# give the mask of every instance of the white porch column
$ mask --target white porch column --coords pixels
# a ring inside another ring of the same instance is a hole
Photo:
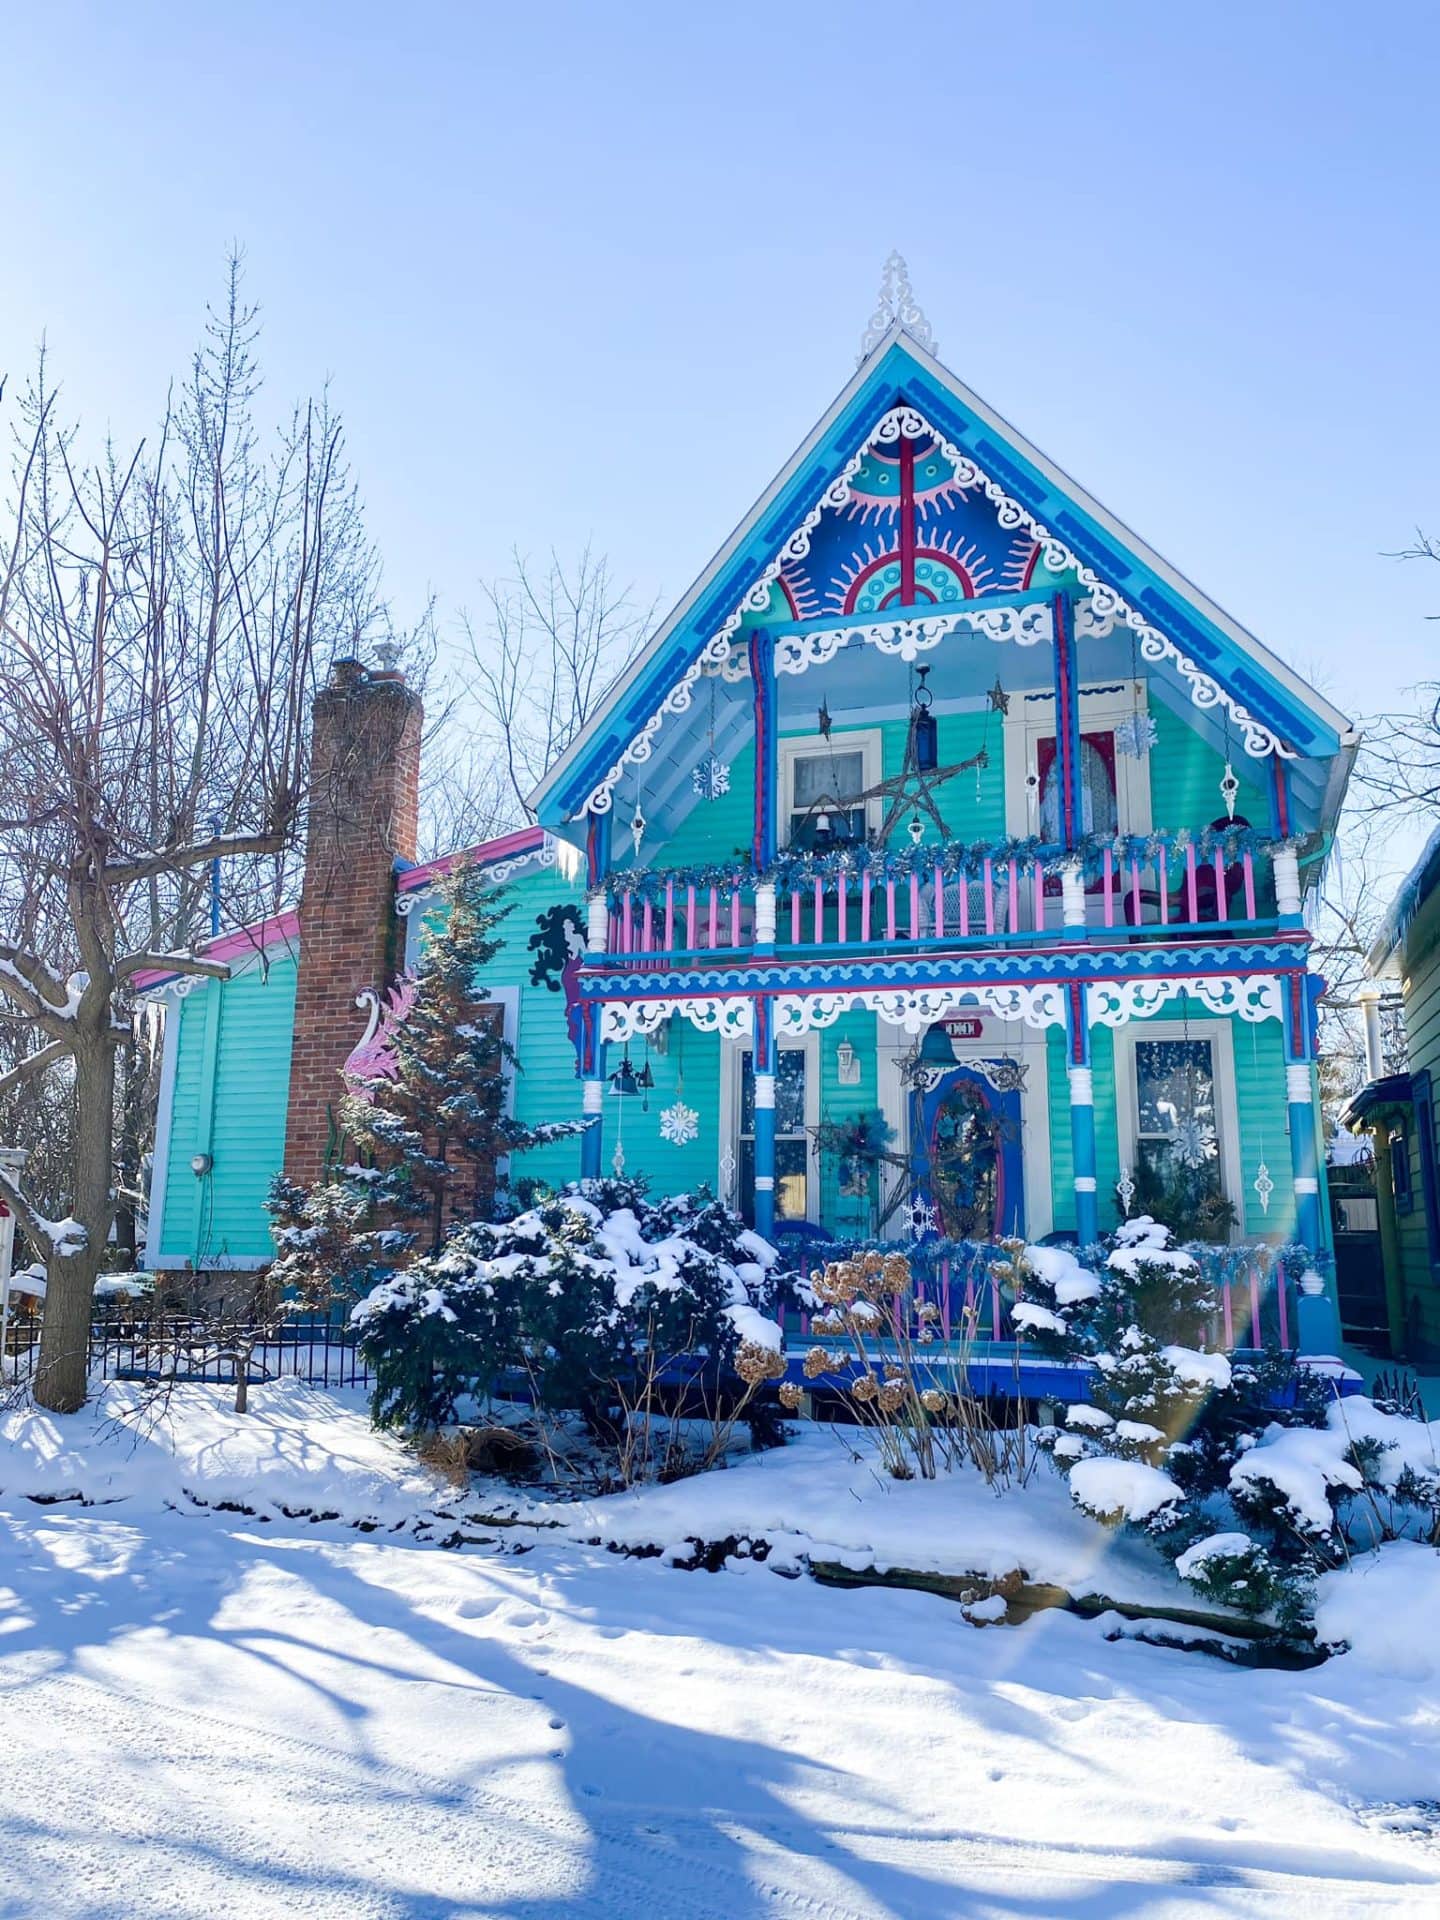
[[[777,903],[776,888],[772,882],[764,882],[757,885],[755,895],[753,940],[756,950],[769,951],[774,949],[777,930]]]
[[[1062,905],[1062,923],[1067,928],[1084,928],[1086,923],[1085,896],[1082,865],[1078,862],[1069,862],[1061,869]]]
[[[1297,854],[1293,845],[1277,849],[1273,857],[1273,869],[1276,897],[1277,914],[1282,920],[1299,918],[1302,911],[1302,903]]]
[[[602,886],[598,891],[589,896],[587,911],[587,949],[590,954],[602,954],[607,950],[609,933],[608,903],[605,890]]]

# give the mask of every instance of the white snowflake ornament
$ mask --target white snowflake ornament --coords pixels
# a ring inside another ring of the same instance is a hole
[[[702,799],[711,801],[719,799],[729,793],[731,784],[731,767],[712,750],[706,753],[692,770],[692,788],[696,795]]]
[[[1127,757],[1143,759],[1158,742],[1158,729],[1154,718],[1147,712],[1135,712],[1120,721],[1114,731],[1114,743],[1117,751]]]
[[[660,1134],[662,1139],[674,1146],[683,1146],[692,1142],[699,1136],[699,1113],[678,1099],[660,1114]]]
[[[1179,1163],[1190,1168],[1199,1168],[1217,1155],[1217,1142],[1214,1130],[1203,1122],[1192,1118],[1179,1122],[1172,1139],[1172,1150]]]
[[[1121,1203],[1124,1216],[1128,1219],[1137,1190],[1137,1185],[1129,1169],[1125,1168],[1116,1184],[1117,1195]]]
[[[912,1241],[918,1243],[926,1238],[929,1234],[938,1232],[939,1223],[935,1208],[917,1193],[901,1212],[901,1218]]]

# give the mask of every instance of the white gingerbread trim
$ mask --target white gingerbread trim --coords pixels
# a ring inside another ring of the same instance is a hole
[[[1019,1020],[1037,1029],[1062,1024],[1065,1018],[1064,989],[1058,982],[1033,985],[983,985],[948,988],[891,989],[875,988],[833,993],[778,995],[774,1003],[775,1031],[781,1035],[796,1035],[830,1025],[850,1010],[869,1009],[889,1024],[917,1036],[936,1021],[967,1006],[978,1004],[1001,1020]]]
[[[956,482],[965,489],[978,487],[997,510],[997,521],[1003,530],[1025,529],[1038,542],[1045,567],[1057,574],[1072,572],[1091,597],[1082,616],[1077,609],[1076,632],[1098,637],[1121,625],[1136,634],[1140,654],[1148,661],[1169,661],[1188,687],[1192,703],[1203,710],[1222,704],[1241,734],[1247,756],[1297,759],[1297,754],[1119,594],[973,460],[937,430],[918,409],[904,405],[888,411],[780,549],[717,632],[586,799],[583,810],[609,811],[615,788],[627,765],[641,765],[653,755],[655,737],[668,713],[682,713],[690,708],[695,680],[706,670],[730,674],[731,639],[747,613],[766,609],[771,587],[788,561],[802,558],[809,552],[810,536],[828,506],[841,507],[849,500],[852,482],[871,447],[925,434],[934,439],[955,470]],[[918,645],[913,637],[888,649],[913,659],[902,647]],[[887,622],[880,630],[931,623]],[[799,671],[822,660],[812,658],[785,671]]]
[[[601,1039],[606,1042],[619,1042],[656,1033],[673,1014],[680,1014],[700,1031],[717,1032],[726,1037],[749,1035],[753,1030],[753,999],[747,995],[725,997],[665,998],[631,1001],[606,1001],[601,1006]]]
[[[1222,1016],[1235,1016],[1249,1023],[1283,1018],[1283,997],[1279,980],[1273,975],[1229,975],[1112,981],[1086,985],[1086,1016],[1088,1025],[1117,1028],[1134,1019],[1149,1019],[1183,993],[1193,995],[1207,1012]]]

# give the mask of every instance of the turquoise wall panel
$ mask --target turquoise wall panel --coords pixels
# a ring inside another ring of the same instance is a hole
[[[1225,765],[1224,756],[1208,744],[1182,717],[1157,700],[1149,707],[1159,735],[1149,757],[1153,825],[1156,830],[1202,829],[1226,814],[1220,787]],[[1256,762],[1245,754],[1239,740],[1231,760],[1241,784],[1235,810],[1256,828],[1269,831],[1270,801],[1255,779]]]
[[[161,1251],[203,1267],[220,1259],[264,1260],[272,1251],[263,1204],[271,1182],[283,1162],[296,974],[295,957],[282,953],[265,966],[253,961],[224,982],[209,981],[186,996],[168,1017],[180,1018]],[[210,1153],[214,1168],[198,1178],[189,1164],[196,1153]],[[204,1078],[208,1028],[214,1023],[207,1046],[214,1072],[208,1098]]]

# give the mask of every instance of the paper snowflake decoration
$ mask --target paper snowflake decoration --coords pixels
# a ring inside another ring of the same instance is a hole
[[[1172,1139],[1172,1153],[1182,1165],[1193,1169],[1201,1167],[1217,1155],[1217,1142],[1214,1130],[1203,1122],[1192,1118],[1179,1122]]]
[[[660,1114],[660,1134],[663,1140],[675,1146],[683,1146],[695,1140],[699,1132],[699,1113],[679,1099]]]
[[[1138,759],[1145,757],[1158,741],[1158,729],[1153,716],[1146,712],[1136,712],[1123,719],[1114,729],[1114,741],[1117,751],[1126,756]]]
[[[901,1213],[901,1218],[913,1242],[919,1243],[929,1234],[938,1232],[939,1223],[935,1208],[917,1193]]]
[[[692,770],[692,788],[696,795],[705,800],[716,800],[729,793],[731,784],[731,772],[729,764],[720,759],[712,749],[706,753]]]
[[[1268,1167],[1263,1159],[1258,1164],[1255,1178],[1252,1184],[1262,1211],[1268,1215],[1268,1207],[1276,1185],[1269,1173]]]

